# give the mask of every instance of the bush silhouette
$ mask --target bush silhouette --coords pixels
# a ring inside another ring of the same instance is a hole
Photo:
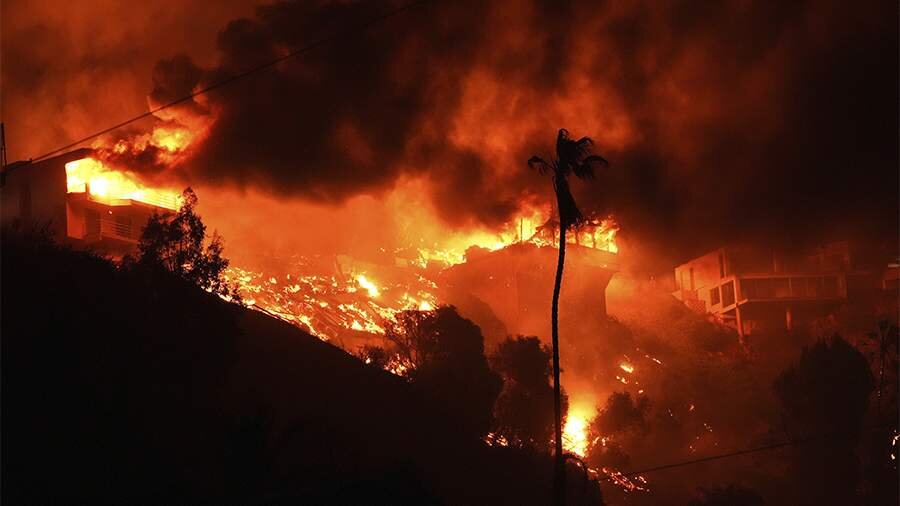
[[[539,450],[547,451],[552,440],[554,427],[553,406],[553,388],[550,382],[551,372],[551,351],[534,336],[519,336],[515,338],[509,338],[499,345],[497,351],[491,358],[492,366],[504,377],[504,387],[495,407],[496,423],[495,433],[503,437],[512,444],[532,447]],[[564,406],[568,403],[564,395]]]

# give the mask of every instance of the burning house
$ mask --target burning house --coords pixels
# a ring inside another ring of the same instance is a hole
[[[875,289],[881,274],[861,267],[851,254],[849,242],[836,242],[819,247],[794,253],[771,248],[734,246],[720,248],[676,267],[674,296],[696,312],[713,314],[722,321],[734,326],[741,338],[763,328],[792,330],[795,325],[829,314],[850,298],[861,296]]]
[[[540,245],[534,241],[510,245],[500,250],[475,256],[466,262],[447,269],[442,276],[454,293],[464,293],[486,303],[510,333],[529,335],[549,335],[547,314],[553,287],[558,249],[549,245]],[[601,319],[607,317],[606,300],[606,289],[612,277],[619,270],[615,251],[572,243],[568,245],[563,297],[570,302],[568,309],[576,310],[585,317]]]
[[[463,315],[477,323],[489,340],[500,340],[512,332],[545,336],[549,334],[547,313],[550,303],[558,251],[552,243],[553,237],[538,232],[529,239],[503,242],[492,248],[472,246],[459,258],[450,251],[416,250],[414,255],[406,249],[384,255],[382,259],[365,261],[345,254],[297,257],[252,270],[235,266],[229,268],[228,276],[239,284],[245,303],[307,330],[323,339],[335,342],[351,351],[381,335],[396,313],[405,310],[430,310],[442,304],[454,304]],[[591,317],[600,317],[606,314],[605,292],[607,284],[618,269],[615,240],[616,227],[612,222],[582,227],[578,245],[573,234],[570,244],[563,298],[572,302],[567,306]]]
[[[92,149],[83,148],[37,162],[21,161],[4,166],[2,174],[2,223],[6,225],[16,223],[28,226],[46,227],[57,241],[81,247],[87,247],[115,255],[126,253],[136,245],[143,226],[152,214],[169,212],[178,208],[179,193],[172,191],[145,188],[132,173],[108,169],[96,156]]]

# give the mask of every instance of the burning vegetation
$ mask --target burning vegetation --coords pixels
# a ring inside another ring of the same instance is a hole
[[[895,97],[896,77],[864,79],[894,49],[897,34],[882,37],[884,16],[846,16],[838,2],[822,7],[728,3],[706,9],[702,24],[690,4],[476,3],[410,8],[411,29],[376,27],[402,9],[352,36],[304,46],[345,16],[357,21],[396,7],[390,2],[281,2],[228,23],[219,34],[214,59],[168,53],[153,67],[149,112],[94,139],[89,148],[4,166],[4,219],[16,211],[16,227],[4,227],[3,277],[16,287],[2,298],[4,343],[14,356],[9,386],[35,382],[34,392],[13,391],[13,426],[29,437],[11,440],[13,453],[26,464],[14,475],[14,497],[26,503],[101,497],[108,503],[138,502],[134,491],[160,490],[159,502],[237,501],[366,502],[373,487],[385,503],[549,503],[551,460],[556,458],[557,488],[575,504],[897,504],[898,444],[897,251],[875,251],[880,236],[896,233],[896,140],[878,97]],[[791,271],[774,251],[796,249],[841,232],[876,259],[862,267],[850,262],[852,247],[788,252],[809,261]],[[617,170],[597,174],[598,185],[568,185],[610,163],[556,123],[593,135]],[[28,34],[29,56],[11,62],[25,76],[49,75]],[[34,232],[43,212],[54,225],[53,242]],[[555,154],[538,151],[540,136],[557,131]],[[27,171],[58,163],[65,173],[33,176]],[[80,468],[82,444],[98,450]],[[43,39],[62,46],[42,25]],[[733,238],[757,245],[731,248]],[[834,41],[853,40],[853,51]]]
[[[555,255],[559,224],[549,207],[522,204],[524,210],[498,230],[452,234],[428,247],[414,243],[396,244],[372,258],[322,253],[296,254],[248,264],[213,261],[219,282],[205,289],[293,325],[356,356],[367,365],[390,372],[431,395],[439,391],[456,416],[467,420],[468,431],[490,446],[548,451],[553,446],[550,353],[539,337],[506,338],[512,333],[546,336],[550,272],[540,273]],[[735,407],[743,397],[753,406],[765,405],[757,388],[748,388],[745,382],[774,381],[773,371],[753,372],[730,329],[702,320],[658,290],[623,273],[611,283],[610,311],[622,320],[608,316],[606,303],[594,305],[591,300],[602,295],[611,276],[619,267],[618,226],[612,218],[588,218],[565,237],[570,250],[569,276],[560,319],[565,367],[563,449],[578,459],[578,466],[591,480],[616,486],[606,489],[608,498],[641,497],[652,502],[658,494],[690,496],[693,491],[667,479],[634,472],[636,468],[707,455],[774,438],[767,416]],[[112,206],[132,200],[162,209],[159,226],[195,209],[197,197],[161,187],[101,155],[108,149],[94,146],[98,155],[66,163],[66,190]],[[468,331],[477,345],[471,354],[447,355],[440,350],[451,345],[436,338],[444,327],[457,338],[468,318],[483,328]],[[473,375],[458,377],[443,368],[450,362],[456,367],[469,361],[476,365],[477,379],[462,396],[453,385]],[[181,270],[189,280],[192,265],[203,270],[204,260],[171,259],[168,270]],[[206,231],[179,227],[186,245]],[[681,394],[672,393],[665,384],[688,375]],[[222,244],[214,241],[212,255],[222,254]],[[695,376],[704,369],[717,379]],[[175,237],[161,229],[147,233]],[[719,394],[734,397],[723,404]],[[192,218],[180,218],[186,227]]]

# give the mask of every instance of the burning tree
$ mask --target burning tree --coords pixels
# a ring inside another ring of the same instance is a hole
[[[536,169],[542,174],[551,172],[559,216],[559,253],[552,300],[551,317],[554,386],[555,450],[554,500],[556,504],[564,503],[565,479],[565,468],[562,444],[562,408],[560,378],[558,323],[558,305],[565,260],[566,231],[583,221],[584,217],[576,204],[568,183],[568,177],[572,174],[581,179],[589,179],[594,177],[594,165],[599,164],[608,166],[607,160],[600,156],[589,154],[593,141],[586,136],[576,140],[571,139],[567,130],[559,129],[556,146],[557,158],[549,162],[535,155],[527,161],[530,168]]]
[[[227,297],[236,298],[237,294],[226,282],[224,272],[230,262],[222,256],[223,246],[221,237],[215,232],[207,243],[206,226],[195,210],[198,198],[190,187],[182,192],[182,204],[177,213],[155,214],[151,216],[142,232],[138,245],[137,264],[153,269],[163,269],[205,290]]]

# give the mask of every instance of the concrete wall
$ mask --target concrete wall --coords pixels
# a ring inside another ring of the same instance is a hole
[[[67,236],[67,213],[66,204],[67,190],[65,164],[73,160],[84,158],[93,152],[89,149],[81,149],[36,163],[25,162],[11,165],[5,170],[4,183],[0,191],[0,201],[2,205],[0,212],[0,220],[5,225],[18,222],[24,225],[49,226],[54,235],[61,239]]]

